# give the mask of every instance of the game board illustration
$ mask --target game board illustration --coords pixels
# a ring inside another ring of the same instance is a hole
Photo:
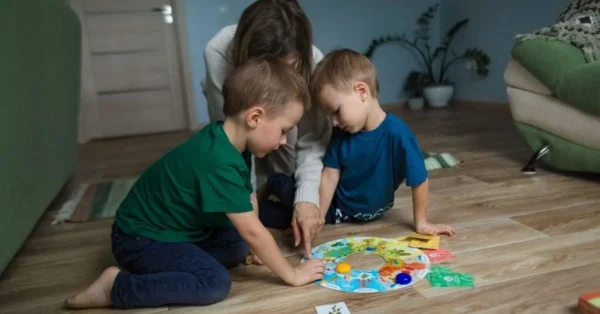
[[[430,267],[430,260],[420,249],[409,247],[407,243],[398,240],[374,237],[351,237],[328,242],[312,249],[312,258],[322,259],[327,263],[324,279],[315,282],[319,285],[332,289],[346,292],[369,293],[390,291],[409,286],[422,279],[427,275]],[[358,253],[378,255],[384,259],[384,265],[378,269],[350,269],[350,265],[345,264],[342,260],[347,256]],[[340,268],[341,264],[347,267]]]

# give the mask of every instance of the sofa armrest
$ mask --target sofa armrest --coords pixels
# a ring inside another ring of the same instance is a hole
[[[564,74],[586,63],[583,53],[576,47],[567,43],[559,41],[539,39],[535,38],[515,44],[512,49],[512,57],[522,65],[542,83],[550,89],[553,93],[557,93],[557,84]]]
[[[563,74],[557,85],[557,97],[567,103],[589,114],[596,116],[600,116],[600,62],[594,62],[579,66]]]

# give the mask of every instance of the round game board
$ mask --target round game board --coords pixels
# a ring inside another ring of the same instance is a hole
[[[318,285],[339,291],[361,293],[371,293],[395,290],[410,286],[416,282],[426,277],[430,267],[430,262],[427,256],[419,249],[410,247],[404,242],[391,239],[372,237],[351,237],[327,242],[312,249],[312,258],[323,259],[327,264],[324,278],[316,282]],[[375,254],[381,256],[385,262],[381,268],[364,270],[352,268],[350,272],[341,274],[336,271],[336,266],[347,256],[358,253],[367,254]],[[402,280],[395,281],[399,273]]]

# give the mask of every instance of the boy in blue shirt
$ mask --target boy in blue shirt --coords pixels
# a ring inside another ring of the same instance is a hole
[[[318,103],[331,118],[334,128],[323,162],[324,166],[320,186],[320,217],[313,217],[308,234],[303,236],[305,250],[310,251],[310,241],[325,223],[334,224],[345,222],[365,222],[378,218],[394,205],[394,193],[403,182],[412,188],[413,208],[415,228],[420,234],[436,235],[445,234],[453,236],[455,232],[451,226],[430,223],[427,219],[428,195],[428,177],[423,158],[415,136],[406,124],[394,115],[383,111],[378,101],[378,81],[375,67],[366,57],[357,52],[347,49],[332,51],[318,64],[312,75],[310,86],[313,102]],[[278,177],[274,176],[268,183],[268,192],[275,195],[284,203],[289,202],[291,181],[282,176]]]

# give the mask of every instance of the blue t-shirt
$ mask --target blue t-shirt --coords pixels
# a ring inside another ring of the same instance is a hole
[[[338,128],[334,128],[323,162],[325,167],[340,169],[340,178],[329,210],[334,211],[345,220],[370,220],[378,217],[393,206],[395,192],[404,181],[407,186],[416,186],[424,182],[428,178],[423,157],[415,136],[406,124],[394,115],[388,113],[383,122],[374,130],[350,134]]]

